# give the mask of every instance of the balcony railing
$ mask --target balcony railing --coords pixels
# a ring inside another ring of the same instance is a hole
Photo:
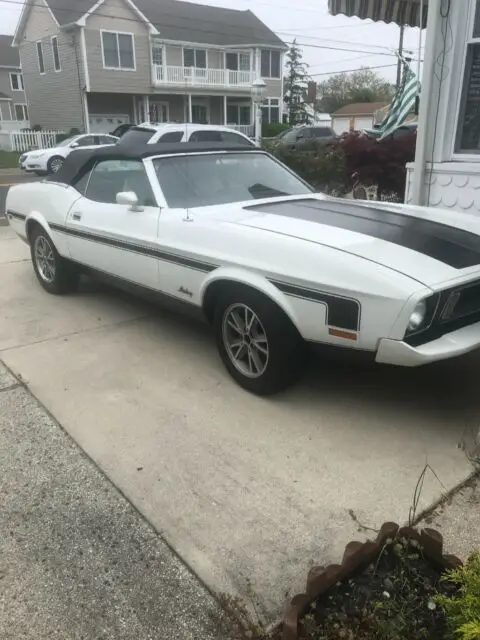
[[[253,73],[249,71],[236,71],[225,69],[205,69],[194,67],[172,66],[166,66],[154,65],[154,77],[157,84],[169,84],[187,86],[236,87],[250,87],[254,79]]]

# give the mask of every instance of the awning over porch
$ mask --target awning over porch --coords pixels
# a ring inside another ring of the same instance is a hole
[[[413,27],[418,27],[420,23],[420,0],[328,0],[329,13],[333,15],[344,14],[350,17],[356,17],[389,23],[393,22],[399,25],[407,25]],[[423,18],[423,28],[426,28],[428,0],[423,0],[424,5]]]

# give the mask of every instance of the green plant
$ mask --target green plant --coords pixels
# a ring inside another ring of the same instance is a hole
[[[282,123],[275,123],[269,124],[271,123],[264,122],[262,125],[262,137],[267,138],[275,137],[276,136],[286,129],[290,128],[290,125]]]
[[[474,552],[464,565],[445,574],[441,579],[452,583],[457,589],[456,594],[451,597],[440,595],[436,596],[436,602],[444,609],[451,638],[459,640],[480,640],[480,552]]]

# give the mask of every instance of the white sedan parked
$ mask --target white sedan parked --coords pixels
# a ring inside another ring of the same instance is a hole
[[[40,283],[49,293],[60,294],[76,289],[81,272],[93,273],[127,289],[180,304],[203,315],[214,325],[219,353],[229,373],[243,388],[258,394],[270,394],[288,386],[300,374],[305,344],[322,343],[370,352],[378,362],[414,366],[463,354],[480,346],[480,222],[475,216],[430,208],[335,199],[317,193],[269,154],[251,147],[187,144],[145,145],[135,150],[116,146],[72,153],[57,176],[43,182],[20,184],[9,189],[6,205],[9,223],[30,246],[34,269]]]
[[[187,123],[154,123],[146,122],[130,128],[121,138],[121,145],[136,146],[140,144],[175,143],[184,142],[207,143],[216,142],[230,145],[255,146],[255,142],[244,134],[229,127],[218,125]]]
[[[61,142],[55,147],[51,148],[34,150],[23,154],[19,159],[20,168],[28,172],[33,172],[39,175],[56,173],[61,168],[66,157],[75,149],[80,147],[85,148],[91,148],[108,145],[116,144],[120,138],[111,135],[103,134],[84,134],[71,137]]]

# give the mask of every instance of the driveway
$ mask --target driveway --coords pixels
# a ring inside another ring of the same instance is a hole
[[[423,369],[398,369],[355,363],[346,358],[318,360],[301,385],[274,399],[262,399],[246,394],[230,380],[220,365],[208,329],[89,281],[76,296],[50,297],[36,283],[25,246],[6,228],[0,228],[0,356],[77,442],[213,592],[239,596],[268,622],[280,615],[287,592],[302,590],[308,567],[338,561],[347,541],[364,537],[355,520],[374,528],[387,520],[406,521],[417,479],[428,461],[447,490],[466,479],[472,468],[458,444],[478,423],[480,401],[477,388],[480,371],[478,355]],[[440,483],[429,473],[423,489],[419,509],[426,508],[442,495]]]

